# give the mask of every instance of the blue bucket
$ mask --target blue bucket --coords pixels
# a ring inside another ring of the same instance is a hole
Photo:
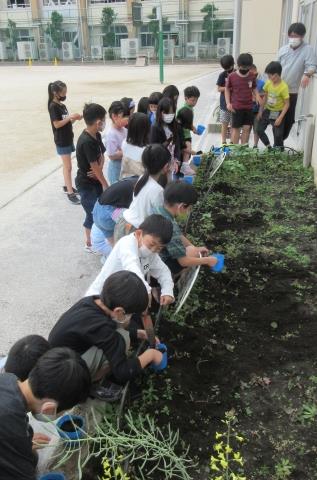
[[[206,129],[207,128],[203,125],[198,125],[196,129],[198,135],[202,135]]]
[[[66,480],[66,478],[63,473],[53,472],[44,474],[40,477],[39,476],[39,480]]]
[[[68,446],[73,448],[78,447],[80,443],[79,440],[85,437],[85,432],[83,431],[85,427],[85,421],[83,417],[78,415],[66,414],[60,417],[56,423],[56,427],[61,438],[68,441]],[[73,432],[64,430],[67,422],[70,427],[74,428]]]
[[[225,257],[223,254],[219,253],[215,253],[211,255],[216,258],[217,258],[218,261],[217,262],[212,268],[211,266],[212,271],[217,273],[222,271],[224,267]]]
[[[191,184],[192,185],[194,181],[194,177],[192,176],[184,176],[182,179],[182,181],[188,184]]]

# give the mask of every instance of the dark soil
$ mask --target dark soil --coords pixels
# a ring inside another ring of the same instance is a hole
[[[78,429],[76,428],[82,429],[83,425],[81,420],[76,419],[71,420],[73,421],[69,420],[66,421],[62,424],[61,429],[62,430],[66,432],[74,432]]]
[[[159,425],[170,423],[173,430],[179,429],[182,440],[190,446],[190,455],[198,461],[199,466],[192,471],[194,480],[212,479],[208,466],[215,441],[215,432],[223,430],[222,420],[226,411],[234,408],[238,418],[237,430],[247,439],[242,451],[245,461],[245,474],[249,480],[288,478],[296,480],[317,479],[317,416],[310,421],[302,419],[303,404],[317,405],[317,307],[316,282],[317,262],[316,239],[317,197],[311,173],[301,167],[300,159],[283,157],[266,157],[259,159],[247,157],[229,159],[216,175],[215,186],[209,195],[202,200],[193,213],[189,232],[198,244],[207,244],[211,250],[226,253],[226,269],[224,273],[213,274],[208,269],[202,269],[196,286],[178,318],[172,315],[161,323],[159,334],[161,340],[171,347],[174,354],[166,373],[149,377],[152,389],[154,384],[155,398],[150,401],[145,391],[144,398],[147,404],[139,403],[139,407],[155,416]],[[279,466],[286,459],[292,467],[285,477],[278,477]],[[203,196],[206,187],[203,172],[197,182]]]

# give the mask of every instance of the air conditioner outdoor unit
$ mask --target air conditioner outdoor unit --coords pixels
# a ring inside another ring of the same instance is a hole
[[[8,59],[7,51],[5,42],[0,42],[0,60],[4,60]]]
[[[135,58],[138,56],[139,48],[139,43],[137,38],[129,39],[121,39],[121,58],[129,59],[131,58]]]
[[[62,52],[63,60],[73,60],[74,58],[74,54],[73,43],[71,42],[62,42]]]
[[[174,54],[175,43],[173,39],[166,39],[164,40],[163,41],[163,53],[165,58],[171,58],[175,55]]]
[[[91,48],[91,57],[94,59],[102,59],[102,46],[98,45],[92,45]]]
[[[230,53],[230,38],[218,38],[217,41],[217,57],[219,58]]]
[[[39,56],[40,60],[49,60],[49,47],[47,43],[41,42],[40,42],[38,46],[39,52]]]
[[[20,61],[21,60],[35,59],[37,58],[37,54],[35,46],[35,43],[31,41],[26,41],[28,42],[17,42],[18,57]]]
[[[198,42],[192,42],[186,44],[186,57],[189,58],[194,58],[198,59],[199,50],[199,46]]]

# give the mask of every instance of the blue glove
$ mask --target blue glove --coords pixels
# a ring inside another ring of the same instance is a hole
[[[160,343],[156,345],[156,349],[160,351],[163,355],[161,363],[158,365],[157,365],[153,363],[150,365],[151,369],[157,372],[164,370],[167,366],[167,348],[165,344],[161,343]]]
[[[212,271],[215,272],[220,272],[222,271],[224,267],[225,257],[223,254],[219,253],[213,253],[212,256],[216,258],[217,258],[217,262],[215,266],[211,267]]]

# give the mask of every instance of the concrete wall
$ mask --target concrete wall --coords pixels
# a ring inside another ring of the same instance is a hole
[[[240,47],[240,53],[248,52],[253,55],[255,63],[262,72],[268,63],[276,58],[279,47],[280,30],[282,13],[282,0],[266,0],[264,3],[263,0],[242,0],[241,30]]]

